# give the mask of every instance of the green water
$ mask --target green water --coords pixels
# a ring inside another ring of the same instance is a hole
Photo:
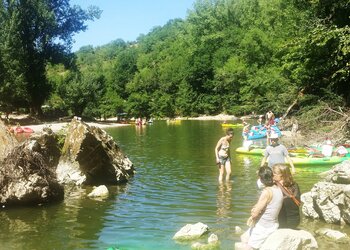
[[[257,156],[236,155],[234,149],[241,145],[241,129],[235,129],[236,134],[232,143],[233,173],[231,182],[221,184],[217,182],[218,171],[215,164],[214,149],[216,142],[224,133],[219,121],[182,121],[181,125],[167,125],[165,121],[157,121],[140,129],[134,126],[120,127],[107,130],[133,162],[137,171],[135,177],[126,185],[109,187],[110,195],[107,200],[97,201],[86,198],[86,194],[90,192],[91,188],[83,188],[79,190],[67,190],[64,202],[50,205],[31,208],[5,209],[0,210],[0,249],[106,249],[110,248],[144,250],[162,249],[167,250],[190,249],[190,244],[178,243],[172,240],[173,235],[186,224],[201,222],[207,224],[212,232],[218,235],[221,242],[221,249],[234,249],[233,245],[240,237],[234,233],[235,225],[246,229],[245,223],[251,208],[257,199],[256,180],[256,170],[259,165],[261,158]],[[329,167],[297,168],[296,179],[301,187],[302,192],[307,192],[318,179],[317,173],[329,169]],[[301,227],[312,229],[326,225],[320,222],[314,222],[303,219]],[[332,243],[320,240],[320,249],[333,248]],[[327,225],[330,228],[340,230],[338,226]],[[349,228],[341,229],[350,234]],[[341,244],[337,249],[343,249]]]

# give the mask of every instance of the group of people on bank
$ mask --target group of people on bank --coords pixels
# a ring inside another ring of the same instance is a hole
[[[243,146],[249,149],[249,147],[252,143],[252,141],[250,140],[258,139],[266,137],[268,142],[269,142],[270,136],[272,136],[275,134],[280,135],[280,132],[277,126],[277,124],[280,120],[279,118],[275,118],[274,112],[270,111],[266,113],[265,117],[262,115],[260,115],[257,121],[257,125],[252,125],[245,121],[243,121],[243,129],[242,134],[244,141]]]
[[[258,178],[257,185],[261,190],[261,194],[257,202],[253,207],[251,211],[251,215],[247,222],[249,228],[241,237],[242,242],[240,244],[240,249],[258,249],[269,235],[279,228],[287,228],[296,229],[300,221],[299,207],[300,203],[300,190],[298,185],[293,178],[292,173],[295,173],[295,168],[292,161],[289,156],[287,148],[278,142],[278,136],[270,136],[270,143],[266,148],[265,152],[258,171]],[[233,128],[227,128],[225,136],[220,138],[215,147],[215,154],[216,160],[219,170],[219,182],[223,181],[226,171],[225,181],[229,181],[231,173],[231,160],[229,147],[234,135]],[[285,158],[289,161],[290,167],[284,164]]]

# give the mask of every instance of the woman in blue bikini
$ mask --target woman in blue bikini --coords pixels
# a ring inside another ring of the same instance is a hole
[[[218,177],[219,182],[222,182],[225,170],[226,170],[226,181],[230,180],[231,170],[230,148],[230,143],[234,135],[234,133],[232,128],[228,128],[226,131],[226,136],[223,137],[219,139],[215,148],[216,163],[219,165],[219,179]]]

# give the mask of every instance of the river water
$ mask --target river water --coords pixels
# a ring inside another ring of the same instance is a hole
[[[218,184],[218,171],[215,163],[214,150],[217,140],[226,133],[221,127],[219,121],[183,121],[179,124],[168,124],[164,121],[155,121],[154,123],[141,128],[133,126],[119,127],[107,130],[135,165],[137,173],[127,184],[119,186],[109,186],[110,194],[109,199],[101,201],[89,199],[85,196],[91,191],[91,187],[78,189],[66,190],[65,200],[59,203],[35,207],[10,209],[3,208],[0,212],[0,249],[105,249],[150,250],[157,249],[172,250],[191,249],[190,244],[175,242],[172,238],[177,231],[188,223],[192,224],[200,222],[208,225],[211,232],[217,234],[221,243],[220,249],[234,249],[234,242],[239,241],[239,234],[235,234],[235,226],[247,229],[245,222],[249,216],[249,212],[258,197],[256,186],[256,172],[262,157],[235,154],[234,149],[242,144],[241,129],[235,129],[235,136],[231,145],[233,168],[231,181]],[[302,193],[309,191],[313,184],[319,180],[318,173],[329,169],[329,167],[313,167],[305,168],[297,167],[297,173],[295,177],[301,188]],[[327,225],[321,222],[304,219],[299,227],[311,230],[325,226],[350,234],[349,226],[342,229],[336,225]],[[326,240],[318,239],[320,249],[348,249],[343,245],[335,245]],[[207,236],[199,241],[205,241]]]

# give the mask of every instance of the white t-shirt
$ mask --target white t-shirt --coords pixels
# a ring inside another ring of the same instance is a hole
[[[331,145],[322,145],[322,154],[326,157],[331,157],[333,152],[333,146]]]

